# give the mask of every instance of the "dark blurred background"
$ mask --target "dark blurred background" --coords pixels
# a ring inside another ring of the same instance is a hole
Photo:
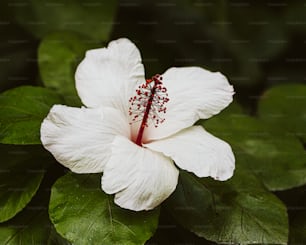
[[[217,70],[227,75],[237,90],[237,99],[253,106],[259,94],[268,87],[282,83],[305,83],[306,21],[306,3],[302,1],[203,1],[197,0],[193,1],[182,0],[178,1],[120,1],[119,9],[113,31],[112,37],[128,36],[136,41],[142,52],[148,75],[164,71],[169,66],[190,66],[195,65],[205,67],[211,70]]]
[[[306,2],[297,0],[293,1],[231,1],[219,0],[215,1],[193,0],[166,1],[138,0],[124,0],[117,3],[112,29],[108,40],[101,40],[101,44],[105,44],[109,40],[121,37],[127,37],[133,40],[141,50],[148,78],[156,73],[161,73],[171,66],[201,66],[215,71],[220,71],[229,77],[237,92],[236,97],[245,106],[254,109],[257,97],[268,87],[283,83],[305,83],[305,76],[304,72],[306,60]],[[36,1],[1,1],[0,20],[0,91],[23,84],[35,84],[38,79],[37,50],[40,39],[28,30],[25,19],[21,18],[28,10],[24,7]],[[40,4],[54,4],[65,4],[66,1],[40,1]],[[96,32],[100,27],[98,22],[96,28],[92,28],[91,32]],[[38,26],[42,23],[36,18],[37,23],[30,23]],[[90,4],[105,2],[96,0]]]

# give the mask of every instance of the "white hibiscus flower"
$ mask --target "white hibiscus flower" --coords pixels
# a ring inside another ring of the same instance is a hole
[[[166,199],[175,189],[178,181],[179,168],[192,172],[199,177],[211,177],[218,180],[226,180],[232,176],[235,166],[235,160],[230,145],[208,133],[200,126],[192,126],[198,119],[206,119],[218,113],[231,103],[234,92],[232,87],[221,73],[216,73],[197,67],[170,68],[164,74],[155,76],[146,81],[140,53],[136,46],[129,40],[122,38],[109,43],[107,48],[96,49],[87,51],[86,56],[77,69],[75,77],[77,91],[85,107],[75,108],[62,105],[54,105],[41,125],[41,140],[45,148],[51,152],[60,163],[75,173],[103,173],[101,184],[103,190],[109,194],[115,194],[115,203],[123,208],[139,211],[153,209]]]

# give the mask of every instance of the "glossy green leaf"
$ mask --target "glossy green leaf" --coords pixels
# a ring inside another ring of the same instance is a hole
[[[19,213],[12,219],[4,223],[0,224],[0,244],[7,245],[38,245],[47,244],[50,234],[50,229],[52,225],[48,217],[47,206],[49,193],[48,189],[41,188],[29,204]]]
[[[46,244],[49,234],[49,224],[48,215],[46,210],[41,210],[41,204],[36,206],[29,206],[21,213],[13,219],[5,223],[0,225],[0,244],[11,245],[29,245],[29,244],[33,245],[37,245]]]
[[[286,208],[272,193],[268,192],[252,174],[239,171],[236,171],[235,175],[230,181],[224,182],[219,182],[208,179],[199,179],[186,172],[181,172],[179,185],[166,204],[168,210],[181,225],[198,235],[212,241],[223,244],[287,244],[288,230],[288,225]]]
[[[42,155],[43,149],[31,146],[23,147],[16,146],[0,145],[1,158],[0,185],[0,222],[2,222],[10,219],[23,209],[30,201],[38,189],[44,175],[44,164],[46,164],[47,159]]]
[[[303,146],[297,138],[292,135],[278,134],[274,134],[275,128],[282,127],[279,125],[270,125],[262,121],[239,112],[232,110],[228,111],[205,121],[200,122],[208,131],[226,141],[232,145],[238,147],[255,158],[257,160],[251,161],[245,161],[241,162],[245,169],[249,170],[256,174],[262,181],[269,190],[283,190],[306,184],[306,156]]]
[[[0,95],[0,143],[9,144],[18,144],[22,145],[27,144],[40,144],[40,127],[41,123],[48,113],[53,104],[61,104],[62,100],[60,96],[54,92],[48,89],[39,87],[22,86],[14,89],[9,90],[1,94]]]
[[[113,203],[113,197],[105,194],[101,189],[101,175],[85,175],[67,174],[56,182],[52,188],[49,210],[50,217],[58,233],[74,244],[125,244],[129,245],[140,244],[144,244],[154,233],[158,223],[159,210],[147,212],[134,212],[122,209]]]
[[[40,0],[27,0],[21,5],[17,3],[15,4],[11,4],[10,7],[14,10],[15,16],[19,24],[35,35],[36,37],[41,38],[50,33],[56,31],[74,31],[88,36],[94,39],[101,41],[107,40],[111,30],[117,3],[117,0],[103,1],[90,0],[88,1],[77,0],[59,1],[55,1],[42,3]]]
[[[81,36],[71,33],[66,33],[54,33],[43,39],[39,47],[38,54],[39,67],[42,80],[46,87],[54,89],[63,95],[68,104],[82,105],[80,101],[75,88],[75,81],[74,77],[76,68],[85,55],[86,51],[94,46],[88,42]]]
[[[261,98],[259,102],[258,109],[258,114],[261,120],[266,123],[272,126],[277,134],[288,135],[288,134],[293,135],[301,139],[306,142],[306,85],[298,84],[293,85],[283,85],[274,87],[265,92]]]

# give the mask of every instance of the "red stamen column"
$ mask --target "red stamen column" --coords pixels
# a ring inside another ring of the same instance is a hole
[[[159,75],[155,75],[150,79],[146,80],[146,83],[138,87],[136,91],[136,96],[131,97],[129,101],[131,105],[129,109],[129,114],[130,116],[134,115],[131,123],[141,120],[141,124],[139,129],[135,143],[140,146],[142,146],[142,140],[145,128],[148,127],[148,121],[151,120],[154,122],[154,126],[158,127],[159,124],[164,122],[165,119],[160,117],[158,114],[161,113],[166,113],[166,109],[165,105],[169,100],[167,90],[163,85],[161,81],[162,77]]]

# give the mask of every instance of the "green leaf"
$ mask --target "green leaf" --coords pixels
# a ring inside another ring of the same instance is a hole
[[[89,244],[143,244],[153,235],[158,224],[159,209],[148,212],[134,212],[122,209],[113,203],[113,197],[105,194],[101,189],[101,175],[85,175],[67,174],[56,182],[52,188],[49,210],[50,217],[58,233],[74,244]]]
[[[41,205],[34,206],[30,206],[26,208],[23,212],[10,221],[0,225],[0,244],[11,245],[18,245],[22,244],[26,245],[30,244],[35,245],[46,244],[49,234],[49,224],[48,215],[46,210],[41,210]]]
[[[40,186],[45,171],[43,166],[47,159],[40,155],[43,150],[41,148],[25,146],[21,147],[14,146],[0,145],[1,159],[0,184],[0,222],[8,220],[14,216],[24,208],[30,201]]]
[[[94,39],[101,41],[107,40],[111,30],[115,13],[117,2],[116,0],[106,1],[102,1],[90,0],[85,2],[81,0],[55,1],[43,3],[39,0],[27,0],[21,7],[20,4],[12,4],[10,5],[15,14],[15,17],[19,24],[24,27],[38,38],[41,38],[50,33],[56,31],[74,31],[88,36]]]
[[[176,190],[167,202],[166,206],[168,210],[179,223],[199,236],[218,243],[227,244],[287,244],[288,230],[288,225],[286,209],[279,199],[265,189],[257,179],[252,174],[239,171],[236,171],[235,175],[230,181],[224,182],[219,182],[208,179],[199,179],[186,172],[181,172],[179,183]]]
[[[61,104],[62,100],[60,96],[54,92],[48,89],[39,87],[22,86],[17,88],[6,91],[0,95],[0,143],[7,144],[18,144],[22,145],[27,144],[40,144],[40,127],[41,123],[48,113],[53,104]]]
[[[85,54],[85,51],[93,47],[93,45],[85,41],[83,37],[73,33],[54,33],[44,38],[39,47],[38,56],[40,73],[45,86],[56,90],[63,95],[68,104],[81,105],[81,103],[78,97],[75,87],[75,81],[74,76],[76,68]]]
[[[47,207],[48,200],[49,194],[49,190],[45,188],[41,188],[29,204],[19,213],[12,219],[4,223],[0,224],[0,244],[11,245],[18,245],[22,244],[27,245],[29,244],[34,245],[48,244],[47,243],[50,233],[51,223],[48,216]]]
[[[273,127],[262,121],[239,112],[232,110],[221,114],[206,121],[199,121],[208,131],[226,141],[235,147],[241,149],[253,157],[252,161],[247,160],[239,162],[245,169],[250,170],[258,176],[269,190],[283,190],[299,186],[306,184],[306,169],[305,152],[303,146],[297,138],[292,135],[276,134],[273,133],[279,125],[273,125]]]
[[[289,85],[287,84],[274,87],[264,93],[259,102],[258,109],[258,113],[260,120],[272,126],[277,134],[287,135],[288,134],[293,135],[301,139],[306,143],[306,86],[301,84]]]

